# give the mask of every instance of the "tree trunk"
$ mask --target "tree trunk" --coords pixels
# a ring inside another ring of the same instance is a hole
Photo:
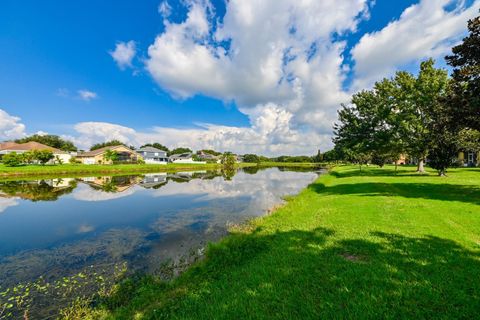
[[[424,159],[422,158],[420,159],[419,159],[417,168],[417,172],[420,173],[425,173],[424,164]]]
[[[441,177],[446,177],[447,175],[446,176],[446,171],[447,170],[443,169],[438,171],[438,175]]]

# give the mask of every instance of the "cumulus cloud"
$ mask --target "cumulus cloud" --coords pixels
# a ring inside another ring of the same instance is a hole
[[[25,129],[25,125],[19,121],[21,121],[20,117],[13,116],[9,114],[4,110],[0,109],[0,141],[17,139],[26,136]]]
[[[400,66],[431,57],[442,57],[449,53],[452,46],[460,40],[466,34],[466,21],[477,15],[480,8],[480,1],[476,1],[469,7],[461,0],[423,0],[419,3],[406,8],[398,20],[393,21],[381,30],[364,35],[351,52],[356,64],[355,69],[357,78],[355,82],[355,88],[365,88],[383,77],[391,75]]]
[[[18,198],[8,198],[0,197],[0,213],[4,212],[7,208],[15,206],[19,205]]]
[[[79,100],[80,99],[88,102],[89,101],[98,98],[98,96],[95,92],[83,89],[84,90],[78,90],[77,92]]]
[[[118,42],[114,50],[109,53],[117,64],[119,68],[123,70],[128,67],[132,67],[132,61],[136,54],[136,44],[133,40],[126,42]]]
[[[158,11],[162,16],[163,18],[167,18],[170,16],[172,8],[171,7],[168,2],[168,1],[165,0],[161,2],[158,7]]]
[[[148,49],[146,68],[158,84],[176,97],[186,99],[199,93],[226,101],[235,101],[241,112],[249,116],[252,125],[249,129],[208,127],[207,133],[202,130],[202,138],[207,140],[220,135],[239,138],[238,146],[255,144],[259,141],[267,143],[253,150],[260,152],[269,152],[307,149],[303,146],[308,141],[310,154],[318,147],[317,142],[327,140],[339,104],[348,100],[348,94],[341,88],[344,80],[342,55],[346,43],[334,41],[337,35],[355,31],[359,20],[367,16],[370,0],[322,1],[273,0],[263,1],[233,1],[226,3],[226,13],[222,24],[215,23],[214,10],[208,1],[189,1],[187,19],[180,23],[165,22],[165,31],[159,35]]]
[[[424,57],[442,55],[465,33],[467,20],[478,11],[479,0],[468,7],[463,0],[425,0],[406,9],[400,18],[379,31],[365,35],[352,51],[356,75],[353,89],[344,87],[349,68],[344,59],[347,48],[342,36],[356,31],[361,19],[368,19],[374,1],[366,0],[324,1],[269,0],[260,2],[252,0],[234,0],[227,2],[225,16],[219,21],[214,8],[208,0],[190,0],[184,2],[188,8],[186,18],[180,22],[173,22],[168,19],[171,9],[167,1],[160,3],[159,11],[164,17],[164,30],[148,48],[145,67],[157,84],[176,98],[185,99],[201,94],[228,102],[234,101],[241,112],[249,117],[250,127],[237,127],[206,124],[198,124],[196,128],[184,129],[157,127],[141,131],[115,124],[94,122],[78,124],[79,139],[86,144],[113,138],[132,144],[159,141],[170,146],[190,146],[196,149],[206,148],[243,153],[252,152],[270,155],[287,154],[313,154],[317,148],[325,149],[331,147],[332,124],[336,119],[336,112],[342,102],[348,102],[352,91],[384,76],[401,66]]]
[[[107,192],[99,190],[94,190],[89,186],[84,184],[80,184],[75,190],[73,194],[73,198],[77,200],[91,202],[107,201],[110,200],[117,199],[129,196],[135,193],[137,188],[133,187],[126,190],[122,192]],[[80,228],[77,232],[81,232]],[[83,232],[89,232],[89,230]]]

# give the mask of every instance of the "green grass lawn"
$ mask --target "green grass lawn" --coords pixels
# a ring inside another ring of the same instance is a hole
[[[396,176],[391,168],[367,168],[360,173],[357,167],[340,167],[319,179],[273,214],[254,221],[208,249],[206,259],[170,283],[164,283],[150,277],[139,281],[129,280],[120,285],[117,291],[94,311],[91,316],[115,319],[338,319],[346,318],[445,319],[478,319],[480,308],[480,169],[451,169],[447,178],[437,177],[433,171],[428,175],[417,175],[412,168],[402,168]]]

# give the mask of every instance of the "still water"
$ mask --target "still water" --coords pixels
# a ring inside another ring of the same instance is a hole
[[[181,271],[183,265],[187,265],[191,257],[201,256],[206,244],[219,239],[226,234],[229,226],[263,214],[270,208],[282,202],[282,197],[297,193],[316,178],[319,172],[274,168],[261,170],[249,169],[239,171],[232,176],[213,171],[147,174],[141,175],[46,179],[0,182],[0,288],[5,288],[21,283],[33,281],[41,277],[50,281],[77,273],[88,267],[106,270],[120,264],[126,265],[129,271],[162,275],[162,266],[169,263]]]

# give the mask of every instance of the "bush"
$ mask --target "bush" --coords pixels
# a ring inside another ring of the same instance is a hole
[[[5,165],[6,166],[10,167],[14,167],[22,165],[23,161],[23,156],[20,154],[15,153],[17,152],[13,152],[3,156],[2,160]]]
[[[50,161],[50,160],[54,159],[54,156],[52,152],[48,150],[34,150],[34,156],[35,160],[37,160],[43,165]]]

